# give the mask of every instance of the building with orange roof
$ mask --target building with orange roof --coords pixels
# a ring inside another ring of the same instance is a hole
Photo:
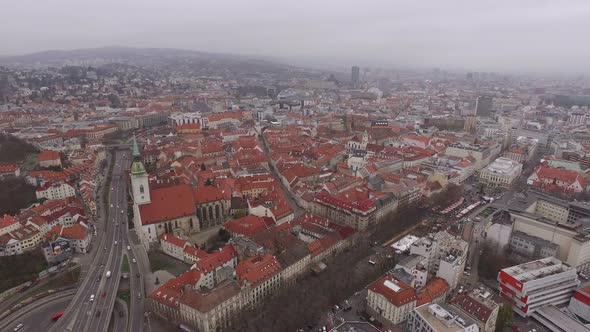
[[[184,261],[184,249],[188,246],[192,246],[188,242],[177,237],[171,234],[165,233],[160,236],[160,249],[162,252],[179,260]]]
[[[496,323],[500,307],[500,303],[496,302],[495,297],[491,290],[488,290],[484,288],[476,288],[467,293],[458,295],[449,302],[452,306],[475,321],[479,327],[479,330],[483,332],[494,332],[496,329]]]
[[[0,218],[0,235],[4,235],[5,234],[13,231],[16,230],[21,227],[21,224],[13,217],[9,215],[4,215],[4,217]]]
[[[231,198],[231,193],[226,193],[224,188],[218,187],[215,183],[208,185],[203,182],[193,189],[194,199],[197,214],[202,228],[207,228],[222,224],[226,219],[230,212]]]
[[[144,188],[150,192],[150,201],[140,205],[136,204],[136,212],[134,220],[136,229],[142,229],[143,238],[142,241],[145,245],[156,242],[162,234],[166,233],[187,235],[195,232],[200,229],[198,220],[196,214],[196,209],[194,204],[193,191],[191,187],[184,184],[150,190]]]
[[[450,290],[448,283],[442,278],[435,277],[428,281],[424,287],[420,289],[417,295],[417,301],[416,306],[420,306],[427,303],[440,303],[444,302],[446,297]]]
[[[45,238],[53,242],[54,242],[60,239],[66,239],[69,243],[72,248],[77,252],[82,253],[86,253],[88,249],[90,242],[91,238],[90,233],[87,226],[81,223],[77,223],[73,225],[68,227],[61,225],[57,225],[52,227],[50,231],[46,234]]]
[[[225,223],[223,226],[232,236],[241,235],[248,237],[252,237],[254,236],[266,228],[266,224],[264,221],[263,217],[252,215],[248,215],[243,217],[231,220]]]
[[[586,188],[588,180],[583,174],[572,170],[551,167],[545,164],[540,164],[527,179],[527,184],[537,187],[543,190],[555,190],[571,194],[583,192]]]
[[[263,299],[271,294],[279,291],[280,285],[280,279],[281,265],[275,257],[269,254],[257,255],[249,258],[239,263],[236,268],[236,274],[240,283],[247,293],[245,303],[251,306],[255,306],[260,303]]]
[[[76,190],[72,185],[65,181],[61,182],[56,182],[48,181],[36,188],[35,193],[38,200],[44,198],[48,200],[62,199],[76,196]]]
[[[20,176],[20,167],[15,163],[0,163],[0,179],[10,176]]]
[[[62,166],[60,154],[58,152],[50,150],[47,150],[40,152],[38,156],[38,162],[41,167],[52,167],[50,166],[60,167]]]
[[[0,236],[0,256],[21,254],[24,252],[35,249],[41,243],[43,238],[41,233],[37,228],[32,225],[27,225]]]
[[[407,284],[394,278],[393,276],[385,275],[373,283],[368,287],[367,304],[367,312],[385,325],[390,326],[399,324],[406,320],[409,313],[415,308],[417,299],[416,292],[414,288]]]

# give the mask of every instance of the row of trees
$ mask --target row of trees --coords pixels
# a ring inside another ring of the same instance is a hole
[[[355,291],[363,288],[380,277],[384,272],[394,267],[396,261],[392,258],[383,257],[377,267],[369,268],[366,262],[371,253],[370,247],[376,242],[380,243],[403,231],[420,220],[421,214],[417,208],[411,207],[397,214],[392,214],[383,222],[378,225],[373,231],[359,234],[353,246],[345,251],[326,261],[328,268],[318,276],[307,275],[296,281],[295,285],[284,290],[265,302],[264,305],[252,311],[245,310],[237,320],[235,331],[294,331],[307,324],[314,325],[318,322],[322,314],[328,311],[334,305],[352,296]]]
[[[0,162],[9,163],[20,162],[24,161],[28,154],[33,153],[37,153],[38,149],[32,145],[14,136],[7,134],[0,134]]]
[[[36,201],[35,188],[26,183],[23,177],[11,177],[0,181],[0,218],[6,214],[15,215],[23,208],[27,207]]]

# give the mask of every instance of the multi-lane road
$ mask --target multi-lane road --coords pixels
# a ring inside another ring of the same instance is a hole
[[[93,246],[98,251],[79,289],[62,318],[52,327],[51,331],[82,331],[103,332],[107,330],[113,309],[121,276],[121,265],[123,253],[129,257],[131,287],[130,291],[131,305],[129,313],[130,331],[141,331],[143,327],[143,300],[145,296],[143,288],[143,273],[138,264],[142,261],[135,258],[139,247],[130,243],[128,231],[127,196],[127,181],[124,172],[129,169],[131,157],[129,151],[115,151],[114,165],[111,180],[110,188],[104,188],[109,191],[108,214],[102,213],[102,218],[96,223],[99,234]]]

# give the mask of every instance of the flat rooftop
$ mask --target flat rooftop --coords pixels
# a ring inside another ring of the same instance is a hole
[[[432,326],[435,331],[442,332],[457,332],[462,331],[467,327],[476,324],[474,320],[463,314],[460,314],[458,310],[452,308],[446,304],[425,304],[415,309],[428,324]]]
[[[514,266],[501,270],[519,281],[524,283],[530,281],[546,277],[571,270],[575,270],[573,268],[563,263],[559,260],[553,257],[549,257]]]

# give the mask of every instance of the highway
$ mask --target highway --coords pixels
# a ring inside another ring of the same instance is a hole
[[[116,151],[115,154],[113,171],[111,179],[111,188],[105,188],[109,193],[108,221],[103,218],[97,221],[97,228],[102,234],[93,245],[97,252],[87,274],[65,314],[50,331],[103,331],[107,330],[117,295],[117,291],[121,275],[120,268],[123,253],[127,245],[127,192],[125,174],[130,165],[130,151]],[[107,278],[107,271],[111,272],[111,276]]]
[[[49,298],[44,298],[24,307],[6,318],[0,325],[0,331],[13,331],[16,326],[20,323],[24,325],[21,331],[48,331],[55,323],[51,318],[52,315],[58,312],[65,310],[75,294],[68,291],[63,294],[58,293],[48,297]]]

